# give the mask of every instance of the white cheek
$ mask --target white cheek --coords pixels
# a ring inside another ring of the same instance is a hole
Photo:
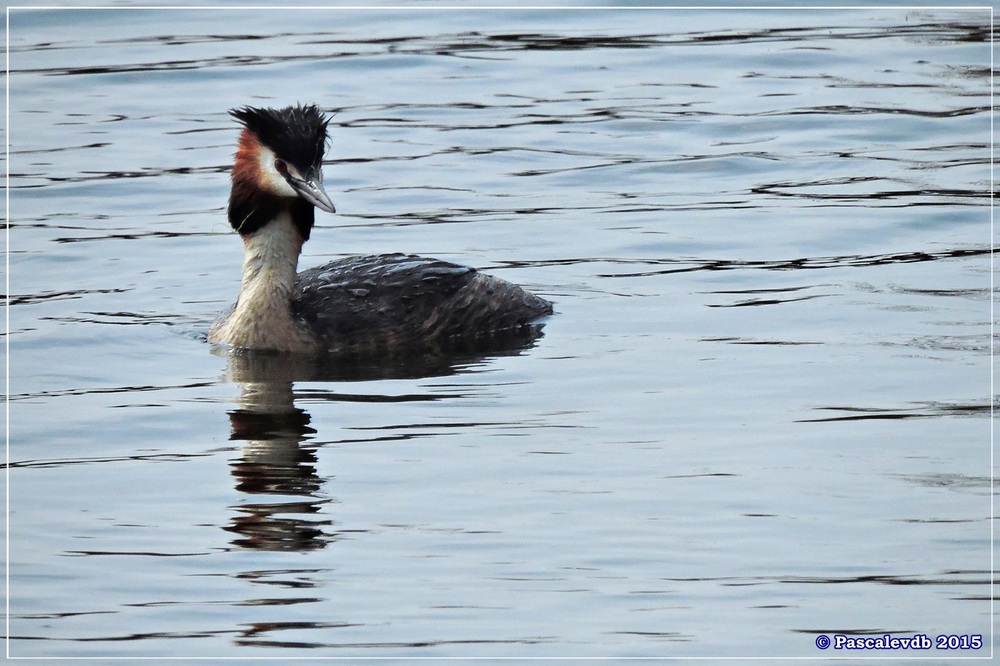
[[[269,148],[262,146],[259,155],[259,172],[261,179],[261,186],[268,191],[274,194],[285,197],[297,197],[298,195],[294,189],[290,186],[282,174],[275,169],[274,164],[277,157]]]

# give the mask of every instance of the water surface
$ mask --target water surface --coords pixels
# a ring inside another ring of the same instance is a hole
[[[981,10],[147,10],[15,10],[10,13],[10,655],[23,657],[846,656],[815,647],[819,635],[983,635],[979,651],[928,650],[920,657],[986,656],[991,645],[990,315],[991,298],[989,13]],[[338,215],[320,214],[301,266],[368,252],[408,251],[466,263],[524,285],[557,303],[540,339],[503,353],[449,357],[409,366],[278,365],[228,356],[203,341],[209,325],[236,295],[242,252],[224,214],[236,127],[226,110],[243,104],[280,105],[312,101],[334,115],[325,174]]]

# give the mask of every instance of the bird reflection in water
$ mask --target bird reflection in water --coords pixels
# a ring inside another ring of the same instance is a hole
[[[240,407],[229,413],[232,431],[231,440],[242,442],[240,458],[231,464],[237,490],[262,501],[252,501],[234,507],[237,513],[227,530],[240,536],[233,541],[234,546],[260,550],[310,550],[324,547],[333,536],[326,531],[333,521],[322,518],[321,507],[330,501],[321,495],[322,481],[317,472],[315,450],[306,444],[316,431],[309,426],[310,414],[294,406],[291,382],[241,382]]]
[[[446,350],[407,356],[314,356],[218,348],[214,352],[227,355],[227,377],[240,386],[239,407],[229,412],[232,441],[242,442],[239,459],[230,464],[237,490],[253,499],[233,507],[236,513],[226,530],[239,536],[231,543],[240,548],[276,551],[305,551],[323,548],[343,533],[332,528],[334,523],[322,510],[332,500],[323,493],[324,480],[316,472],[316,448],[308,444],[317,432],[310,425],[310,414],[295,405],[294,381],[345,382],[390,379],[413,379],[453,374],[491,357],[519,354],[532,346],[541,335],[541,326],[531,326],[501,337],[493,336]]]

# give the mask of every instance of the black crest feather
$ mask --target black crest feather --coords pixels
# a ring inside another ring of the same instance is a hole
[[[277,109],[260,108],[247,106],[231,110],[230,114],[245,127],[256,134],[257,138],[282,158],[304,171],[314,166],[319,165],[323,157],[329,120],[314,104],[304,106],[298,105]]]

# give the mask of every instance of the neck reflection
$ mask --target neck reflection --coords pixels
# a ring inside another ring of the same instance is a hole
[[[225,529],[237,535],[231,544],[244,549],[276,551],[306,551],[325,547],[335,536],[326,530],[333,522],[322,514],[322,507],[330,501],[321,495],[323,481],[317,473],[315,448],[308,443],[316,431],[309,426],[310,415],[293,404],[292,383],[287,381],[242,382],[238,408],[230,412],[231,440],[242,442],[239,458],[231,463],[231,471],[236,481],[236,489],[248,496],[247,501],[230,508],[237,513]]]

